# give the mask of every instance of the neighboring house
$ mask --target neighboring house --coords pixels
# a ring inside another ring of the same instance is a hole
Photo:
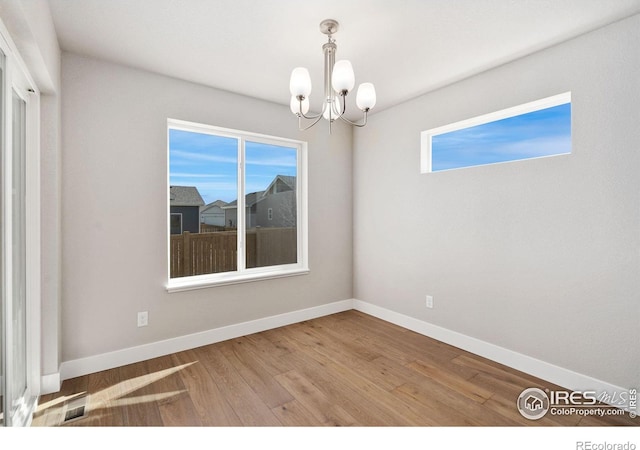
[[[170,219],[171,234],[181,234],[186,231],[193,233],[200,233],[200,207],[206,205],[196,187],[190,186],[170,186]]]
[[[251,228],[257,226],[255,221],[257,205],[256,205],[264,191],[259,191],[245,195],[246,227]],[[225,227],[237,228],[237,200],[234,200],[222,208],[225,212]]]
[[[256,226],[267,227],[295,227],[297,214],[296,189],[296,176],[291,176],[277,175],[260,197],[256,206]]]
[[[295,227],[297,214],[296,197],[296,176],[277,175],[269,185],[266,190],[247,194],[245,198],[245,205],[247,228],[264,227]],[[235,200],[222,207],[225,212],[225,227],[237,227],[237,201]]]
[[[204,224],[218,226],[226,226],[225,219],[225,211],[221,208],[227,205],[227,203],[221,200],[217,200],[200,208],[200,222]]]

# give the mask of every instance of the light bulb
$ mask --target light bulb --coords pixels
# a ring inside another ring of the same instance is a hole
[[[325,110],[323,114],[324,119],[329,120],[334,120],[338,118],[341,114],[341,105],[338,98],[334,98],[332,103],[327,102]],[[329,112],[331,108],[331,113]]]
[[[301,95],[307,98],[310,94],[312,85],[311,84],[311,80],[309,72],[306,68],[298,67],[292,70],[290,81],[290,89],[291,95],[295,97]]]
[[[350,61],[346,60],[341,60],[335,63],[332,74],[332,84],[333,88],[336,92],[351,91],[355,84],[355,75]]]
[[[373,108],[376,103],[376,94],[374,84],[366,82],[359,85],[356,97],[356,103],[359,109],[366,111]]]

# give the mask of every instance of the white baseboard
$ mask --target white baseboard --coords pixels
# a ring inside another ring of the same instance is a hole
[[[60,371],[52,374],[43,375],[41,378],[40,389],[40,394],[43,395],[52,393],[60,391],[62,381]]]
[[[478,339],[401,314],[361,300],[353,299],[353,309],[354,309],[410,330],[467,351],[544,380],[572,391],[595,391],[598,396],[603,393],[626,392],[632,387],[623,388],[537,359]]]
[[[250,321],[156,342],[97,355],[63,362],[60,369],[60,375],[62,380],[97,372],[178,352],[283,326],[352,309],[353,300],[349,299],[314,307]]]

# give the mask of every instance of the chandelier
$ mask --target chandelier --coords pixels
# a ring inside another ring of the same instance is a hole
[[[328,37],[328,42],[322,46],[324,57],[324,92],[325,100],[320,113],[316,115],[308,115],[310,105],[309,98],[312,86],[309,71],[303,67],[293,69],[290,80],[290,90],[292,97],[290,103],[291,110],[298,118],[299,130],[306,130],[318,123],[321,118],[325,118],[329,123],[330,131],[332,122],[338,119],[358,127],[362,127],[366,125],[369,110],[375,106],[376,96],[374,85],[367,82],[359,85],[356,96],[356,105],[363,113],[363,118],[360,123],[354,122],[344,117],[346,110],[346,95],[353,90],[355,83],[355,75],[350,61],[344,60],[334,61],[337,48],[333,35],[338,31],[339,23],[331,18],[320,22],[320,31]]]

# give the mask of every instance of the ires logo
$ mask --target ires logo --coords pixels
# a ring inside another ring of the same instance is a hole
[[[603,392],[598,396],[598,400],[602,402],[607,404],[616,406],[618,405],[623,406],[628,405],[632,409],[636,409],[637,405],[637,389],[632,389],[627,392],[625,391],[619,392],[615,392],[612,394],[606,393],[608,392]]]
[[[550,407],[550,403],[549,398],[543,390],[536,388],[528,388],[521,393],[517,400],[517,406],[519,411],[522,416],[530,420],[538,420],[545,416]]]
[[[552,406],[592,406],[598,403],[597,393],[594,391],[546,391]]]
[[[548,413],[555,415],[580,415],[584,416],[591,415],[601,416],[624,415],[627,410],[630,417],[635,419],[637,412],[637,389],[631,389],[627,391],[605,392],[598,394],[595,390],[573,391],[559,390],[555,391],[547,389],[543,390],[538,388],[528,388],[521,393],[517,400],[517,406],[521,415],[530,420],[539,420]]]

